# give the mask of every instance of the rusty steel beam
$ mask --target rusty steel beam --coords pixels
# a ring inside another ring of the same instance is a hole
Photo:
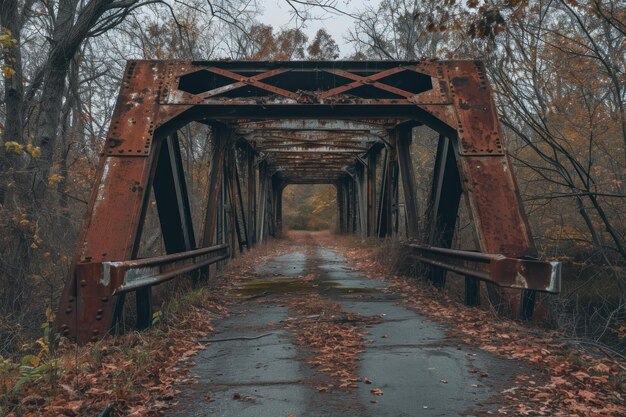
[[[342,76],[342,77],[354,80],[353,82],[327,91],[319,95],[322,99],[331,97],[354,89],[366,85],[371,85],[379,89],[390,92],[402,97],[409,98],[415,95],[408,92],[376,81],[395,74],[396,74],[405,70],[405,67],[396,67],[390,69],[384,70],[375,74],[365,77],[351,73],[351,72],[339,69],[328,69],[327,71],[333,74]]]
[[[303,166],[303,167],[278,168],[272,171],[273,174],[284,176],[288,174],[297,173],[316,175],[323,177],[325,176],[345,174],[344,168],[347,166],[325,166],[324,165],[315,167],[311,166],[307,167]]]
[[[217,95],[250,85],[260,88],[279,95],[297,100],[299,95],[290,91],[267,84],[261,81],[266,78],[272,77],[282,73],[289,72],[289,69],[278,69],[272,70],[250,77],[241,75],[237,73],[221,68],[213,67],[209,67],[204,70],[238,81],[237,82],[226,86],[202,93],[199,97],[206,99]]]
[[[395,129],[398,164],[402,184],[405,207],[405,213],[407,221],[407,234],[408,238],[417,239],[419,230],[418,223],[418,216],[417,189],[411,156],[410,146],[412,141],[412,127],[399,127]]]
[[[430,228],[428,238],[431,245],[448,248],[452,246],[456,225],[462,190],[454,149],[449,138],[440,135],[438,143],[430,197],[429,216]],[[445,287],[445,270],[438,268],[433,268],[431,272],[431,280],[436,287],[441,288]]]
[[[283,160],[273,161],[269,164],[273,170],[272,173],[279,170],[300,169],[317,169],[318,171],[322,169],[331,169],[340,170],[352,163],[352,161],[343,159],[330,161],[326,161],[322,163],[316,164],[309,162],[300,160],[300,161],[287,160]]]
[[[221,129],[214,131],[214,143],[212,159],[210,169],[208,192],[208,199],[205,218],[202,242],[202,246],[210,246],[217,242],[216,237],[219,212],[219,197],[221,193],[223,178],[225,160],[226,156],[225,147],[225,131]]]
[[[412,250],[411,255],[420,261],[443,269],[491,283],[501,287],[538,291],[556,294],[560,292],[561,284],[561,262],[547,262],[536,259],[510,257],[500,254],[488,254],[477,252],[449,249],[416,244],[406,245]]]
[[[256,150],[262,150],[269,147],[301,146],[331,146],[351,148],[364,148],[367,150],[373,143],[377,143],[379,141],[373,142],[367,142],[358,140],[330,138],[322,141],[309,141],[270,139],[264,139],[260,142],[257,142]]]
[[[178,138],[175,134],[168,137],[163,143],[158,162],[153,185],[166,253],[176,253],[195,249],[196,244],[183,166]]]
[[[319,154],[337,154],[341,155],[352,154],[361,154],[367,151],[368,147],[360,146],[332,145],[334,144],[312,145],[301,145],[283,144],[285,145],[261,146],[257,147],[257,150],[265,153],[280,154],[290,154],[294,153],[301,154],[306,154],[310,153]]]
[[[354,143],[373,142],[378,142],[386,136],[376,135],[368,131],[343,131],[339,130],[337,131],[272,131],[256,132],[246,135],[241,135],[244,139],[256,141],[260,144],[276,142],[304,142],[313,144],[318,142],[337,141],[342,141]]]
[[[340,160],[347,160],[354,161],[354,154],[350,152],[349,153],[325,152],[316,150],[314,151],[304,151],[282,152],[277,152],[268,157],[268,159],[273,160],[297,161],[318,162],[326,162]],[[311,157],[319,157],[319,159],[315,159]]]
[[[367,186],[367,236],[374,236],[376,233],[376,214],[377,210],[376,201],[377,192],[376,179],[377,175],[376,169],[378,152],[372,151],[368,153],[367,176],[366,180]]]
[[[278,131],[282,130],[293,131],[351,131],[368,132],[378,136],[385,136],[385,129],[389,129],[404,121],[400,119],[340,120],[314,119],[287,120],[279,119],[275,120],[240,120],[233,124],[236,133],[242,135],[258,132],[259,133],[266,133],[266,131]]]
[[[254,164],[254,153],[252,149],[248,149],[247,156],[247,200],[248,198],[247,205],[248,231],[248,239],[251,245],[252,246],[256,244],[256,229],[257,225],[256,221],[257,213],[257,169]]]

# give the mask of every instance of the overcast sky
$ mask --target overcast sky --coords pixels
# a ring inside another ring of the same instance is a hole
[[[352,47],[348,45],[344,39],[348,32],[353,26],[353,19],[349,16],[314,10],[312,13],[321,20],[312,20],[305,22],[304,31],[311,41],[318,29],[324,27],[332,36],[340,47],[341,56],[349,55],[352,51]],[[267,0],[262,2],[264,9],[264,14],[258,19],[261,23],[271,25],[278,29],[294,27],[302,22],[295,19],[292,13],[293,10],[285,0]],[[338,0],[337,5],[338,8],[348,13],[354,13],[370,6],[374,7],[378,5],[381,0]]]

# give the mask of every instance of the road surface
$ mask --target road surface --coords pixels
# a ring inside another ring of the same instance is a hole
[[[196,357],[192,372],[198,383],[183,387],[177,405],[167,412],[167,416],[197,417],[204,416],[247,417],[367,416],[376,417],[480,415],[498,414],[501,392],[514,384],[514,377],[522,371],[519,363],[498,358],[446,336],[446,328],[399,304],[400,294],[390,293],[384,281],[365,278],[361,272],[353,270],[338,253],[311,240],[291,247],[290,252],[272,258],[257,267],[254,276],[232,288],[240,300],[231,307],[232,315],[215,323],[215,329],[205,350]],[[292,304],[293,299],[313,299],[336,306],[333,317],[362,317],[362,322],[351,320],[363,335],[362,348],[355,349],[356,363],[350,367],[355,381],[347,387],[340,388],[330,372],[312,364],[317,357],[323,363],[323,353],[298,341],[297,332],[307,330],[292,324],[315,322],[317,313],[299,317]]]

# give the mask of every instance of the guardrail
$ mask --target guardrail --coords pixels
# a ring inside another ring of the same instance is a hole
[[[122,283],[114,289],[113,295],[124,293],[165,282],[179,275],[185,274],[225,259],[229,256],[229,244],[224,244],[191,251],[156,257],[117,262],[104,262],[102,280],[105,285],[109,282]]]
[[[123,261],[89,262],[78,263],[75,267],[74,273],[76,280],[75,292],[62,301],[62,308],[58,326],[60,333],[67,336],[72,335],[80,342],[94,341],[108,333],[115,318],[118,296],[133,291],[137,291],[137,327],[141,329],[149,326],[152,320],[151,287],[188,273],[229,258],[230,250],[228,243],[190,251],[155,257]]]
[[[529,258],[508,257],[500,254],[488,254],[470,251],[450,249],[414,244],[407,244],[412,250],[411,256],[427,264],[504,287],[544,292],[556,294],[560,292],[561,284],[561,262],[550,262]]]

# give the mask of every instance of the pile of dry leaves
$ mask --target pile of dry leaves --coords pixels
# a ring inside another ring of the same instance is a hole
[[[165,402],[173,399],[178,392],[174,387],[189,380],[188,367],[191,363],[191,357],[205,347],[197,342],[213,330],[210,325],[212,317],[228,314],[210,291],[202,291],[203,299],[195,306],[191,306],[177,318],[175,326],[163,324],[143,333],[133,333],[84,346],[77,346],[66,340],[62,341],[54,359],[55,372],[30,381],[15,392],[15,396],[3,398],[2,405],[7,417],[18,416],[28,417],[43,416],[68,417],[97,415],[109,406],[115,410],[115,414],[131,417],[154,416],[169,405]],[[10,375],[5,375],[4,387],[11,387]]]
[[[364,339],[365,331],[362,325],[379,321],[375,318],[365,317],[352,313],[342,312],[340,306],[315,294],[310,294],[305,296],[289,298],[288,303],[291,311],[296,316],[286,320],[286,326],[291,332],[298,345],[312,351],[306,361],[319,372],[331,376],[328,382],[317,387],[319,392],[326,392],[336,388],[345,389],[356,388],[359,381],[357,374],[359,355],[364,349]]]

